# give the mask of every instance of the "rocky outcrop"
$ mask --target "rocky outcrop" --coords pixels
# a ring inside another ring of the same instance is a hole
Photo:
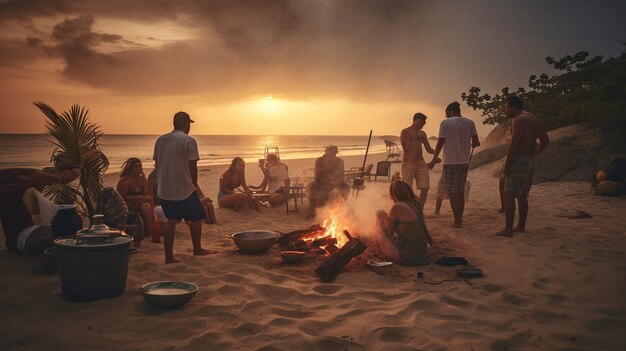
[[[474,154],[470,162],[469,169],[472,169],[480,166],[486,164],[499,160],[506,156],[509,147],[509,143],[506,143],[486,148]]]
[[[504,123],[497,125],[488,135],[482,143],[482,147],[486,149],[492,147],[510,143],[511,137],[511,120],[507,119]]]
[[[551,142],[547,149],[537,158],[537,168],[534,180],[535,184],[550,181],[590,181],[595,172],[602,169],[608,169],[611,162],[615,157],[626,157],[626,139],[624,131],[604,128],[590,128],[583,125],[574,125],[554,130],[549,132]],[[503,159],[508,149],[506,134],[501,133],[503,128],[497,128],[491,133],[497,133],[492,138],[491,134],[487,138],[491,143],[485,142],[487,147],[474,155],[470,164],[470,169],[489,163]],[[500,144],[492,145],[499,140]]]

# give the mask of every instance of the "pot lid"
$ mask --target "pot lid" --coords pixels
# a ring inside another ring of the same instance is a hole
[[[86,234],[75,236],[67,236],[58,238],[53,241],[55,245],[61,248],[75,250],[102,250],[128,246],[132,242],[133,238],[125,234],[121,234],[118,232],[114,232],[117,233],[113,235],[93,234]]]
[[[104,215],[98,214],[93,216],[93,224],[87,229],[80,231],[78,235],[117,235],[124,233],[120,230],[112,229],[104,223]]]

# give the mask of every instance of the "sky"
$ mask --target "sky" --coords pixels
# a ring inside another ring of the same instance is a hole
[[[425,132],[436,136],[448,102],[460,101],[463,114],[475,121],[480,135],[484,137],[492,127],[482,125],[480,112],[471,110],[461,100],[460,94],[477,85],[485,92],[497,93],[503,86],[526,86],[530,74],[553,73],[545,62],[547,55],[557,58],[584,50],[594,55],[615,56],[624,50],[626,1],[588,0],[505,1],[489,0],[464,1],[282,0],[182,0],[178,1],[156,0],[0,0],[0,133],[45,133],[45,118],[32,103],[41,100],[60,112],[77,103],[90,109],[90,120],[110,134],[162,134],[172,129],[172,116],[178,111],[187,111],[195,121],[191,134],[312,135],[367,135],[372,128],[375,135],[396,134],[411,124],[413,113],[422,112],[428,116]]]

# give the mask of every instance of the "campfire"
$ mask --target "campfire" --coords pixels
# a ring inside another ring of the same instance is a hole
[[[323,221],[322,225],[314,225],[307,229],[294,231],[286,234],[279,239],[278,243],[283,245],[286,250],[300,251],[305,252],[312,252],[318,255],[330,255],[336,252],[349,241],[349,237],[343,232],[351,230],[349,226],[342,223],[337,211],[332,211],[327,219]]]
[[[349,227],[341,222],[337,212],[333,211],[322,225],[314,225],[307,229],[299,230],[288,233],[278,239],[278,243],[284,246],[286,250],[306,252],[310,252],[322,256],[331,256],[326,260],[316,269],[316,274],[323,280],[329,281],[334,279],[341,269],[353,258],[359,255],[365,251],[366,247],[358,238],[353,238],[349,231]]]

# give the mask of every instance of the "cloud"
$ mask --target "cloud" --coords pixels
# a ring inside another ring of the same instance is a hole
[[[71,2],[55,0],[47,2],[6,2],[0,9],[1,14],[21,17],[32,33],[26,40],[30,45],[45,47],[48,52],[63,59],[65,63],[63,74],[66,78],[92,86],[132,94],[158,94],[169,95],[199,93],[209,101],[229,101],[248,95],[271,93],[296,98],[332,96],[369,98],[382,94],[398,97],[399,91],[405,84],[402,78],[407,73],[401,63],[418,48],[412,40],[420,30],[416,15],[422,3],[414,1],[292,1],[282,0],[260,1],[193,1],[181,2],[159,1],[116,2],[104,4],[95,1]],[[135,47],[131,49],[110,50],[113,46],[129,42],[124,36],[124,28],[114,28],[119,34],[93,32],[93,26],[99,16],[129,17],[129,13],[139,15],[140,20],[151,22],[158,26],[173,20],[198,33],[195,38],[177,41],[158,47]],[[36,21],[36,17],[89,12],[66,19],[55,25],[47,38],[29,21]]]
[[[516,20],[525,24],[526,17],[541,18],[541,14],[531,13],[538,8],[522,5],[490,6],[484,9],[462,2],[446,2],[362,0],[265,0],[168,1],[164,0],[109,1],[15,0],[0,3],[0,22],[18,18],[29,33],[22,39],[33,47],[45,48],[50,54],[63,60],[62,76],[73,81],[127,95],[194,95],[208,102],[228,102],[254,95],[270,94],[295,99],[335,98],[363,101],[383,101],[449,100],[473,84],[502,86],[504,81],[522,82],[530,74],[538,72],[528,67],[534,63],[541,68],[543,56],[552,52],[537,53],[525,47],[538,42],[536,33],[542,33],[542,24],[536,23],[526,36],[514,31],[516,26],[503,26],[503,14],[514,13],[512,6],[520,13]],[[144,28],[155,28],[153,32],[142,33],[142,45],[132,41],[136,38],[124,25],[105,27],[106,19],[122,19],[128,23],[141,23]],[[159,29],[174,26],[187,32],[178,39],[159,37]],[[61,18],[52,29],[43,30],[40,21]],[[507,37],[524,44],[518,47],[508,46]],[[556,36],[547,46],[563,41],[551,32],[543,36]],[[477,16],[483,16],[488,25],[478,23]],[[559,4],[547,4],[546,14]],[[520,73],[516,76],[510,73],[512,64]],[[22,47],[21,52],[25,55],[30,52]]]

